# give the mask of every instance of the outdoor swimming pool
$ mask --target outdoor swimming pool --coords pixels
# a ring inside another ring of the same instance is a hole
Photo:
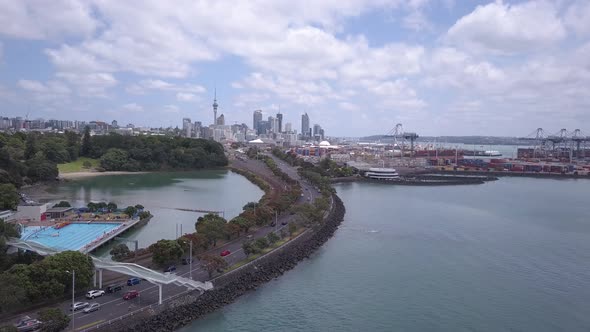
[[[48,247],[60,250],[80,250],[86,245],[100,238],[106,234],[123,225],[120,223],[73,223],[59,229],[52,227],[31,226],[24,229],[21,235],[21,239],[28,241],[35,242]]]

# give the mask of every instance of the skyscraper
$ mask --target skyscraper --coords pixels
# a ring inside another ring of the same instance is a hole
[[[302,115],[301,125],[301,129],[302,137],[309,137],[310,127],[309,123],[310,123],[308,114],[306,113]]]
[[[225,123],[224,114],[222,114],[217,118],[216,125],[220,125],[221,126],[225,125]]]
[[[191,119],[189,118],[183,118],[183,129],[185,137],[191,137],[192,135],[192,128]]]
[[[277,133],[276,119],[274,117],[270,116],[268,118],[269,127],[270,131]]]
[[[262,120],[262,111],[260,110],[255,110],[253,114],[253,128],[259,135],[259,124]]]
[[[279,113],[277,113],[276,118],[278,123],[277,126],[278,126],[277,131],[278,133],[282,133],[282,131],[283,115],[282,115],[279,110]]]
[[[292,125],[289,121],[288,123],[285,123],[285,132],[290,133],[292,130]]]
[[[214,119],[213,124],[215,125],[217,122],[217,114],[218,104],[216,98],[216,89],[215,87],[214,97],[214,101],[212,106],[213,106],[214,115]]]

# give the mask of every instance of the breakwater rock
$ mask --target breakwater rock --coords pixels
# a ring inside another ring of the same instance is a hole
[[[108,326],[109,332],[114,330],[131,332],[158,331],[172,331],[187,325],[192,321],[235,301],[238,297],[281,275],[296,266],[298,262],[308,257],[331,237],[342,222],[345,212],[344,206],[338,195],[333,195],[332,209],[323,223],[312,229],[307,230],[299,236],[278,249],[240,268],[223,275],[213,280],[214,288],[201,294],[192,292],[171,301],[161,307],[167,306],[157,313],[149,314],[141,314],[120,322],[117,327],[112,325]]]

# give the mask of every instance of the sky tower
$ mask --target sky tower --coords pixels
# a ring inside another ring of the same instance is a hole
[[[214,97],[214,101],[212,105],[213,107],[214,115],[214,119],[213,124],[215,125],[217,121],[217,112],[218,104],[216,98],[216,89],[215,87]]]

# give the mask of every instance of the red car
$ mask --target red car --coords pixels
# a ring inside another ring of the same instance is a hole
[[[129,300],[137,297],[141,295],[140,294],[137,290],[132,290],[124,294],[123,299],[125,300]]]
[[[220,254],[222,257],[230,255],[232,253],[228,250],[225,250],[220,253]]]

